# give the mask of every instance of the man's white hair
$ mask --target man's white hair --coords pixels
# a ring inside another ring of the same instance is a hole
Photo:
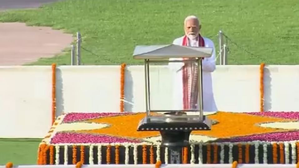
[[[201,25],[200,21],[197,16],[193,15],[189,15],[191,16],[187,16],[184,21],[184,23],[185,25],[187,21],[192,20],[197,20],[199,24],[200,25]]]

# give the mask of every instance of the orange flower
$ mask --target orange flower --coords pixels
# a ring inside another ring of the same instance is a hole
[[[156,168],[160,168],[162,164],[160,160],[156,162],[155,167]]]
[[[125,90],[125,72],[126,64],[122,63],[124,64],[121,64],[120,84],[120,112],[124,112],[125,111],[124,106]]]
[[[248,163],[249,163],[250,159],[250,145],[248,144],[246,144],[245,149],[245,162]]]
[[[118,164],[119,164],[119,147],[117,144],[115,147],[115,163]]]
[[[83,164],[82,162],[78,162],[76,165],[76,168],[81,168]]]
[[[288,130],[281,129],[267,128],[258,126],[259,123],[271,122],[288,121],[294,121],[292,120],[277,118],[266,117],[241,113],[218,112],[217,114],[209,116],[210,119],[216,120],[220,123],[212,126],[212,130],[208,131],[193,131],[192,134],[196,134],[210,136],[218,138],[229,138],[235,136],[245,136],[247,135],[258,134],[276,132],[283,132]],[[143,138],[155,136],[159,136],[160,135],[158,131],[136,131],[136,127],[141,119],[145,117],[146,113],[137,113],[133,114],[119,116],[109,117],[88,120],[84,122],[104,123],[111,125],[105,128],[100,129],[77,131],[83,133],[96,133],[122,137],[131,138]],[[236,124],[239,127],[235,127]]]
[[[52,125],[55,121],[56,115],[56,64],[54,64],[56,63],[52,64]]]
[[[72,155],[73,161],[72,159],[73,164],[76,164],[77,160],[77,147],[75,144],[73,147],[73,157]]]
[[[272,145],[273,149],[273,163],[276,164],[277,164],[277,144],[275,143]]]
[[[84,155],[85,150],[84,152],[84,147],[85,146],[81,145],[80,150],[81,154],[80,155],[80,160],[82,161],[79,161],[83,163],[81,164],[84,164],[84,157],[85,153]]]
[[[216,144],[214,144],[214,153],[213,151],[214,155],[214,160],[213,162],[214,164],[218,163],[218,151],[217,153],[218,149],[218,145]]]
[[[108,144],[106,151],[107,156],[106,160],[107,164],[110,164],[111,162],[111,152],[110,154],[111,150],[111,146],[109,145]]]
[[[207,164],[210,164],[211,162],[211,145],[209,144],[207,144]]]
[[[43,149],[45,144],[41,144],[40,146],[39,144],[38,153],[37,164],[40,165],[44,164],[43,163],[43,159],[42,157]]]
[[[150,164],[154,164],[154,152],[153,147],[151,144],[150,151]]]
[[[41,165],[45,165],[46,163],[46,153],[49,147],[45,144],[40,144],[38,152],[38,164]]]
[[[280,164],[284,163],[284,144],[282,143],[279,144],[280,156]]]
[[[235,160],[232,165],[232,168],[237,168],[238,164],[237,160],[236,162]]]
[[[53,165],[54,163],[54,147],[52,144],[50,147],[50,165]]]
[[[8,162],[5,167],[6,168],[12,168],[13,167],[13,163],[12,162]]]
[[[264,110],[264,69],[265,65],[266,64],[262,63],[260,65],[260,111],[263,112]]]
[[[183,150],[183,163],[186,164],[188,163],[188,147],[184,147]]]
[[[243,159],[242,161],[243,158],[241,157],[243,157],[242,154],[242,144],[238,144],[238,157],[239,163],[242,163]]]

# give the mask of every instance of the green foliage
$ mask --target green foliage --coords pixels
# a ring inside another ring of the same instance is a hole
[[[141,0],[66,0],[44,6],[41,9],[4,12],[0,16],[0,21],[4,22],[13,21],[25,22],[30,25],[46,26],[50,26],[56,29],[62,29],[75,35],[77,31],[80,31],[83,37],[82,52],[82,63],[86,65],[89,64],[106,65],[126,63],[129,64],[139,64],[140,62],[133,59],[132,54],[135,46],[139,44],[168,44],[172,42],[174,38],[181,36],[183,33],[183,21],[186,16],[192,14],[199,16],[203,25],[202,32],[203,35],[212,39],[218,50],[218,39],[217,34],[219,30],[223,30],[224,32],[231,40],[228,41],[230,53],[229,54],[229,64],[258,64],[262,62],[269,64],[295,64],[299,63],[299,59],[296,59],[299,34],[299,4],[297,0],[290,0],[286,1],[276,0],[232,0],[228,1],[222,0],[189,0],[185,1],[177,0],[153,0],[149,1]],[[66,64],[70,64],[70,50],[67,48],[65,52],[53,58],[41,59],[33,64],[44,65],[48,65],[55,62],[61,65]]]

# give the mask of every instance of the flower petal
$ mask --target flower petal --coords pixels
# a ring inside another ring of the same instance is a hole
[[[132,139],[128,139],[124,138],[111,136],[105,135],[83,134],[85,133],[77,133],[59,132],[61,133],[56,133],[54,137],[52,138],[50,143],[54,144],[61,143],[84,143],[139,143],[142,141]]]

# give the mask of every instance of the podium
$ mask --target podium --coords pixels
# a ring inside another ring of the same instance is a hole
[[[212,121],[203,115],[203,94],[202,71],[202,60],[205,58],[211,57],[213,50],[212,48],[200,47],[190,47],[171,44],[169,45],[157,45],[143,46],[145,45],[136,46],[133,55],[134,59],[144,59],[145,87],[145,95],[146,115],[139,123],[136,131],[159,131],[162,138],[162,142],[161,145],[167,147],[170,151],[170,164],[180,164],[182,160],[181,157],[182,148],[189,146],[189,139],[190,135],[193,130],[211,130]],[[190,62],[197,63],[198,67],[198,96],[197,109],[191,109],[184,110],[180,109],[174,110],[151,110],[150,87],[150,80],[149,69],[150,63],[156,63],[158,62]],[[161,115],[151,115],[151,112],[163,113]],[[187,115],[187,112],[195,112],[191,115]],[[184,61],[182,58],[190,58]]]

